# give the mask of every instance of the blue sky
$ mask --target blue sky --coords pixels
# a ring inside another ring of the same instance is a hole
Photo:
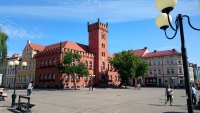
[[[30,40],[31,42],[43,45],[48,45],[62,41],[66,41],[67,40],[88,45],[87,21],[91,23],[96,22],[99,16],[101,22],[106,23],[107,21],[109,25],[108,44],[108,51],[112,54],[123,50],[136,49],[141,49],[147,46],[150,53],[154,50],[162,51],[163,50],[170,50],[174,48],[180,52],[181,50],[181,45],[179,32],[173,40],[169,40],[165,37],[164,32],[158,28],[155,23],[155,19],[160,13],[155,6],[155,0],[0,0],[0,25],[4,32],[5,32],[9,35],[8,48],[8,55],[12,55],[14,53],[22,54],[22,51],[26,44],[27,40]],[[189,58],[189,62],[200,64],[200,32],[190,28],[185,17],[184,22],[184,29],[187,52]],[[178,2],[171,14],[173,19],[180,13],[190,16],[191,23],[195,27],[200,28],[200,10],[198,7],[199,0],[178,0]],[[174,32],[169,29],[167,31],[169,36],[173,36]]]

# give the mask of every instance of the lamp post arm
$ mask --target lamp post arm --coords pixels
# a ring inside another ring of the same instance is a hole
[[[169,18],[169,14],[167,14],[168,22],[171,28],[175,31],[177,31],[177,23],[176,25],[176,29],[172,26]],[[176,22],[175,21],[175,23],[176,23]]]
[[[174,36],[170,38],[170,37],[167,36],[166,30],[164,30],[165,34],[165,35],[168,39],[172,39],[175,38],[175,37],[177,33],[178,29],[175,31],[175,32]]]
[[[200,29],[198,29],[194,27],[191,25],[189,16],[185,15],[181,16],[184,17],[186,17],[188,19],[188,23],[189,25],[192,29],[200,31]]]

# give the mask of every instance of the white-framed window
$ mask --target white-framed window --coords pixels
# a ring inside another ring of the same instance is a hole
[[[166,64],[169,64],[169,60],[166,60]]]
[[[31,62],[29,62],[29,69],[31,69]]]
[[[35,62],[33,62],[32,68],[35,69]]]
[[[18,76],[18,83],[20,83],[20,76]]]
[[[181,59],[179,57],[177,60],[178,65],[179,64],[181,64]]]
[[[152,70],[149,70],[150,75],[152,75]]]
[[[170,62],[170,64],[173,64],[173,59],[171,59]]]
[[[158,65],[160,65],[160,61],[158,61]]]
[[[158,69],[158,74],[161,74],[161,69]]]
[[[24,83],[28,82],[27,81],[27,77],[28,76],[24,75]]]
[[[174,69],[171,69],[171,74],[174,74]]]
[[[170,69],[167,69],[167,74],[170,74]]]
[[[151,65],[151,61],[149,61],[149,65]]]
[[[156,65],[156,61],[153,61],[153,65]]]
[[[179,74],[182,74],[182,68],[178,68]]]
[[[154,75],[158,74],[157,73],[156,69],[154,69]]]

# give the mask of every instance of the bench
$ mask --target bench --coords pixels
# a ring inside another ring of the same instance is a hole
[[[8,96],[4,96],[2,91],[1,93],[0,91],[0,99],[1,101],[5,101],[5,98]]]
[[[35,106],[34,104],[30,104],[30,96],[23,95],[19,95],[19,98],[18,103],[15,103],[16,107],[17,110],[21,110],[21,108],[24,108],[25,109],[25,113],[31,113],[31,108]],[[27,104],[26,102],[21,102],[21,98],[28,99],[28,100]]]

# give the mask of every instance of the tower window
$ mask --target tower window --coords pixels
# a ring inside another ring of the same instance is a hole
[[[104,39],[104,34],[102,32],[101,38]]]

